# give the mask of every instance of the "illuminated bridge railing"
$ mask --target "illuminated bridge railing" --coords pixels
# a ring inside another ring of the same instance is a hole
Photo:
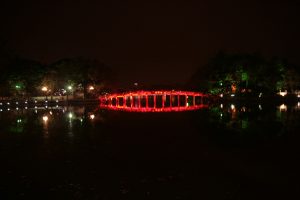
[[[185,91],[175,91],[139,91],[124,93],[115,94],[111,94],[100,96],[100,107],[112,110],[119,110],[135,112],[163,112],[182,111],[195,110],[208,107],[208,95],[202,94],[204,93]]]

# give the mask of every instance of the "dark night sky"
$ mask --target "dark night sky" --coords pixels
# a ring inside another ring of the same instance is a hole
[[[298,56],[300,44],[299,17],[300,4],[286,1],[269,1],[270,3],[263,3],[259,0],[231,1],[158,1],[127,1],[123,0],[105,1],[73,1],[35,0],[17,1],[11,0],[6,3],[1,3],[1,29],[0,37],[8,41],[9,46],[23,56],[49,63],[67,57],[83,56],[89,58],[96,58],[111,66],[118,72],[122,83],[127,83],[139,82],[143,84],[169,84],[186,81],[199,66],[203,66],[218,50],[225,50],[231,52],[260,52],[266,56],[279,56],[288,58],[292,62],[299,64],[300,60]]]

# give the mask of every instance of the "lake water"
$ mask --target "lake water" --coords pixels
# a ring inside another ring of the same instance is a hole
[[[143,113],[103,110],[96,105],[87,107],[59,107],[61,106],[31,108],[1,107],[0,118],[0,199],[157,199],[291,199],[300,192],[300,145],[299,126],[300,114],[300,102],[293,105],[273,105],[252,103],[247,105],[226,103],[215,105],[195,111],[159,113]]]

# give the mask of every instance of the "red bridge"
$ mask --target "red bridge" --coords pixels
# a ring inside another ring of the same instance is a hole
[[[198,92],[180,91],[166,91],[162,90],[160,91],[139,91],[123,93],[115,94],[111,94],[100,96],[100,107],[109,109],[114,110],[120,110],[136,112],[162,112],[181,111],[194,110],[203,108],[208,107],[208,95],[203,94]]]

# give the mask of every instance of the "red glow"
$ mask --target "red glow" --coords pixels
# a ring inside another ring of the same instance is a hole
[[[184,111],[195,110],[208,107],[207,103],[204,103],[204,98],[207,98],[209,96],[202,93],[185,91],[139,91],[123,93],[113,94],[104,95],[99,97],[100,101],[100,107],[103,108],[113,110],[119,110],[131,112],[175,112]],[[188,99],[190,100],[188,103]]]

